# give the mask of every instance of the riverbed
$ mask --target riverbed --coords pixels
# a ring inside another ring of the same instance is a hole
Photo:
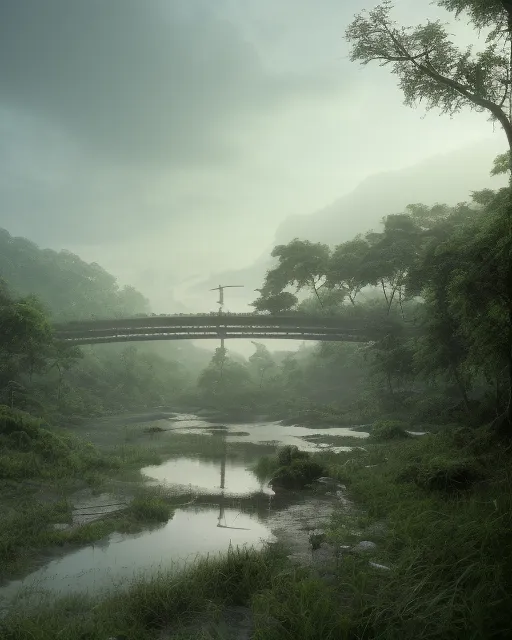
[[[305,451],[346,450],[342,440],[348,436],[366,439],[367,433],[339,427],[314,429],[271,422],[243,423],[226,425],[206,420],[190,414],[175,414],[151,422],[152,437],[161,441],[185,434],[196,435],[192,449],[171,456],[162,464],[145,467],[142,472],[148,484],[165,487],[177,493],[188,494],[191,499],[176,509],[167,523],[149,528],[138,534],[113,534],[96,543],[57,557],[48,558],[34,571],[20,580],[13,580],[0,589],[0,609],[5,611],[14,601],[32,603],[42,598],[68,594],[96,594],[112,588],[124,588],[135,578],[152,575],[161,570],[179,570],[199,556],[227,551],[230,546],[248,545],[258,548],[281,537],[290,538],[290,529],[295,524],[305,530],[322,524],[331,513],[333,498],[288,492],[274,494],[264,478],[258,478],[252,469],[260,457],[273,452],[280,445],[294,445]],[[88,437],[99,444],[109,431],[109,420],[105,420],[90,426]],[[116,495],[105,495],[96,500],[95,509],[116,500]],[[145,426],[130,424],[131,433],[139,434]],[[110,427],[119,426],[119,418],[112,418]],[[303,545],[296,553],[304,553]]]

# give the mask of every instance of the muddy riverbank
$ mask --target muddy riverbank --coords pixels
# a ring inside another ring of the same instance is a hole
[[[117,416],[76,428],[77,434],[105,450],[144,447],[166,459],[142,468],[142,485],[159,489],[176,498],[176,507],[168,521],[146,527],[137,533],[112,532],[91,544],[74,549],[69,547],[47,550],[34,570],[10,582],[0,590],[0,601],[5,612],[14,601],[32,603],[41,596],[85,593],[94,594],[127,584],[133,576],[150,576],[163,569],[180,570],[198,556],[226,552],[230,546],[249,546],[260,549],[266,543],[280,540],[289,546],[291,558],[306,565],[326,552],[312,554],[309,537],[310,532],[325,525],[338,501],[335,496],[288,492],[274,493],[267,485],[268,478],[258,478],[252,469],[260,457],[274,452],[279,445],[291,444],[307,451],[342,448],[347,449],[342,443],[348,437],[363,440],[366,434],[352,432],[346,428],[311,429],[265,422],[224,424],[207,421],[195,415],[185,414],[164,415],[160,412],[136,416],[136,421]],[[95,492],[83,488],[69,496],[73,503],[73,521],[51,524],[64,529],[111,517],[128,506],[140,481],[117,477]]]

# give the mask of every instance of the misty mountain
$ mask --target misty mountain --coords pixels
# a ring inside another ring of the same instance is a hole
[[[14,296],[36,295],[56,322],[80,319],[128,317],[140,313],[147,313],[151,311],[148,300],[132,286],[119,286],[117,278],[95,263],[88,263],[70,251],[57,251],[41,248],[33,242],[23,237],[14,237],[7,230],[0,228],[0,286],[3,282]],[[137,346],[140,351],[152,352],[161,356],[187,365],[190,370],[198,371],[208,364],[211,354],[207,349],[195,346],[189,341],[178,342],[144,343]],[[120,353],[125,345],[109,345],[110,353]]]
[[[357,234],[376,229],[384,216],[402,212],[408,204],[421,202],[427,205],[442,203],[453,205],[470,199],[470,192],[486,188],[496,189],[506,184],[505,176],[490,177],[493,160],[504,149],[496,139],[488,139],[450,153],[437,155],[413,166],[402,170],[385,172],[368,177],[353,190],[329,205],[311,214],[290,216],[277,229],[273,246],[268,248],[256,262],[244,268],[215,274],[207,281],[197,285],[191,290],[198,291],[224,283],[234,282],[245,285],[233,299],[233,311],[257,298],[254,289],[261,286],[266,270],[273,264],[270,255],[274,245],[287,243],[296,237],[326,243],[332,246],[353,238]]]

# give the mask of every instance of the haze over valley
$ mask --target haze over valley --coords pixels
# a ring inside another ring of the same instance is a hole
[[[512,0],[1,0],[0,13],[0,640],[502,640],[512,635]]]

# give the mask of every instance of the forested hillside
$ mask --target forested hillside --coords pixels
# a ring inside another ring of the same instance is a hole
[[[112,318],[148,312],[149,304],[143,295],[130,286],[119,287],[116,278],[96,263],[86,263],[73,253],[66,251],[57,252],[49,249],[40,249],[36,244],[25,238],[13,237],[4,229],[0,229],[0,274],[15,295],[36,295],[55,320],[66,320],[96,317]]]
[[[58,320],[123,317],[149,312],[149,302],[131,286],[119,287],[116,278],[96,263],[88,264],[71,252],[42,249],[25,238],[14,238],[5,230],[0,230],[0,275],[2,279],[0,321],[2,331],[0,375],[0,402],[55,418],[72,415],[89,416],[172,403],[195,379],[207,360],[208,353],[194,347],[188,343],[149,345],[101,345],[93,347],[69,349],[54,343],[51,334],[51,322]]]

